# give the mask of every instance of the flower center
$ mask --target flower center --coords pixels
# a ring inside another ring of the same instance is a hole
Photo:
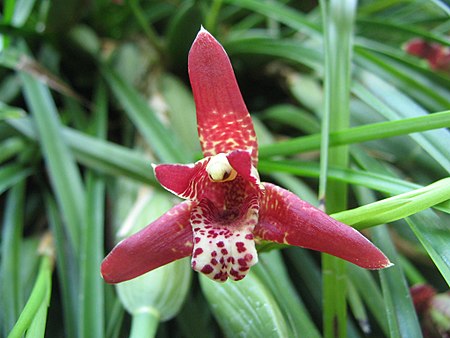
[[[210,180],[214,182],[225,182],[234,180],[237,176],[237,172],[231,166],[225,154],[221,153],[211,157],[209,162],[206,167],[206,171],[208,174]]]

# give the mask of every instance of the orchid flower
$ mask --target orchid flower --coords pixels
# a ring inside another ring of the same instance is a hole
[[[107,283],[116,283],[131,279],[166,264],[190,255],[192,268],[214,280],[223,282],[230,278],[236,281],[245,277],[249,270],[258,260],[255,243],[260,240],[299,246],[328,253],[368,269],[380,269],[391,265],[386,256],[360,233],[352,228],[335,220],[290,192],[270,183],[262,183],[257,172],[258,146],[253,124],[241,94],[229,59],[224,49],[212,35],[202,28],[198,34],[189,52],[188,67],[196,108],[199,137],[204,158],[193,164],[162,164],[153,166],[156,178],[164,188],[185,200],[139,232],[119,243],[103,261],[101,269],[103,277]]]

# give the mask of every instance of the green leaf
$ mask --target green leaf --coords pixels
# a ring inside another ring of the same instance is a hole
[[[263,2],[255,0],[226,0],[226,2],[231,4],[251,10],[271,18],[278,22],[284,23],[288,26],[293,28],[298,31],[303,31],[314,36],[318,36],[320,33],[320,27],[309,20],[301,13],[293,9],[278,2],[271,1],[269,2]]]
[[[94,171],[88,171],[87,176],[86,224],[81,225],[81,246],[79,264],[80,262],[80,288],[79,295],[80,299],[79,312],[79,337],[89,337],[94,336],[100,338],[105,337],[105,319],[104,282],[99,273],[100,266],[104,255],[103,247],[104,243],[105,207],[105,192],[106,188],[105,179]],[[107,101],[106,90],[102,83],[96,87],[95,103],[96,113],[93,120],[94,133],[100,138],[106,138],[107,129]]]
[[[226,336],[233,337],[239,336],[254,337],[289,337],[289,330],[281,311],[266,285],[251,271],[242,281],[236,282],[229,281],[225,283],[220,283],[213,281],[206,277],[201,275],[200,280],[201,287],[215,317]]]
[[[353,264],[348,264],[348,273],[352,282],[370,311],[375,318],[378,324],[382,329],[387,337],[389,329],[386,320],[386,315],[385,306],[380,289],[372,274],[367,270],[361,268]]]
[[[259,255],[259,263],[251,269],[269,289],[272,293],[291,328],[293,335],[297,337],[301,336],[312,337],[320,337],[320,334],[315,325],[312,321],[309,313],[294,288],[292,283],[289,278],[280,252],[275,250]]]
[[[25,116],[25,112],[21,108],[13,107],[8,106],[0,102],[0,121],[1,121],[5,119],[9,119],[20,118]]]
[[[55,105],[48,88],[29,75],[25,74],[20,74],[24,85],[24,91],[27,103],[36,123],[36,128],[38,132],[41,149],[45,160],[51,183],[57,197],[58,203],[64,218],[69,236],[69,242],[74,248],[77,253],[79,250],[80,237],[79,230],[79,225],[85,223],[84,214],[85,208],[84,204],[85,198],[85,193],[80,174],[72,155],[61,134],[62,127],[57,112]]]
[[[8,189],[24,179],[32,173],[32,170],[28,168],[23,169],[22,165],[13,163],[9,164],[0,167],[0,194],[1,194]]]
[[[129,117],[145,139],[149,145],[161,161],[170,163],[179,162],[187,162],[186,153],[175,135],[172,134],[157,118],[154,112],[149,106],[142,96],[133,88],[119,77],[114,71],[103,65],[102,73],[111,89]]]
[[[90,168],[95,169],[108,174],[126,176],[137,180],[144,183],[155,184],[156,182],[150,164],[139,152],[128,149],[123,146],[99,139],[67,127],[62,127],[62,135],[65,141],[72,151],[77,160]],[[22,119],[18,120],[10,120],[7,122],[24,135],[36,142],[38,137],[33,125],[29,119]]]
[[[250,38],[242,37],[223,44],[229,55],[239,54],[264,55],[293,61],[300,64],[303,64],[315,70],[322,71],[323,56],[320,51],[303,46],[296,40],[278,40],[265,37]]]
[[[78,316],[77,317],[78,299],[77,297],[79,288],[79,271],[77,266],[74,266],[72,257],[74,257],[73,248],[67,245],[67,237],[65,233],[64,225],[58,210],[55,200],[47,194],[45,197],[45,206],[51,232],[54,237],[55,253],[58,258],[56,261],[59,286],[61,295],[62,311],[65,330],[70,337],[76,337]]]
[[[18,137],[11,137],[7,139],[0,143],[0,149],[2,149],[2,152],[0,154],[0,163],[4,162],[12,157],[25,150],[26,144],[22,138]]]
[[[20,255],[22,244],[23,218],[24,210],[25,185],[23,181],[15,185],[8,194],[4,211],[4,218],[2,224],[1,266],[0,281],[0,290],[2,302],[2,317],[3,337],[11,330],[18,318],[23,305],[23,290],[21,289],[20,274],[21,261]]]
[[[367,89],[357,85],[353,89],[360,99],[375,107],[375,105],[383,109],[376,110],[390,120],[395,120],[402,119],[406,117],[423,116],[428,114],[423,108],[413,101],[407,96],[386,82],[382,80],[373,74],[365,72],[359,76]],[[444,129],[439,129],[420,134],[412,134],[411,137],[431,156],[448,172],[450,172],[450,148],[445,145],[450,144],[450,133]],[[447,107],[450,105],[448,102]]]
[[[450,199],[450,178],[445,178],[422,188],[418,189],[392,197],[365,205],[354,209],[344,211],[330,215],[334,218],[346,224],[351,225],[358,229],[362,229],[381,224],[389,223],[399,219],[407,217],[432,206]]]
[[[450,111],[444,111],[428,115],[406,118],[399,120],[376,123],[350,128],[335,132],[331,132],[329,136],[329,143],[330,147],[370,141],[431,130],[441,128],[445,128],[450,125]],[[314,134],[263,146],[259,149],[261,158],[282,155],[291,155],[312,150],[316,150],[320,148],[320,134]]]
[[[450,287],[450,251],[448,250],[450,241],[450,227],[444,220],[440,220],[438,216],[429,210],[424,210],[408,217],[406,220],[410,227],[424,247]]]
[[[324,36],[325,74],[324,83],[324,112],[322,117],[321,132],[319,192],[319,201],[324,204],[326,211],[330,213],[345,210],[347,206],[348,187],[346,183],[328,179],[328,167],[333,165],[347,168],[350,160],[348,146],[342,146],[330,149],[329,145],[331,132],[341,131],[348,128],[350,124],[350,93],[353,40],[353,28],[356,9],[356,1],[345,1],[320,1]],[[322,268],[324,272],[322,277],[323,287],[323,314],[324,336],[330,338],[338,335],[342,337],[347,336],[346,272],[346,263],[337,258],[323,253],[322,258]]]
[[[168,74],[164,74],[161,78],[160,83],[160,89],[163,96],[168,107],[168,114],[173,130],[191,154],[197,153],[201,151],[197,132],[196,111],[195,104],[191,93],[181,81],[174,77]]]
[[[32,330],[30,337],[32,332],[39,332],[41,337],[43,337],[45,332],[45,323],[34,322],[47,318],[42,312],[42,310],[46,312],[50,302],[51,288],[52,262],[52,258],[47,251],[41,258],[39,271],[31,294],[17,322],[8,336],[8,338],[20,338],[28,330]],[[32,337],[39,337],[39,335],[35,335]]]
[[[328,175],[335,180],[339,180],[356,185],[363,186],[378,191],[382,192],[388,195],[396,195],[408,192],[414,189],[419,189],[424,188],[423,186],[383,174],[379,174],[375,172],[370,172],[361,170],[330,167],[328,171]],[[318,177],[320,172],[319,167],[317,163],[301,162],[293,160],[273,161],[263,160],[259,162],[259,168],[260,172],[264,173],[283,172],[308,177]],[[444,212],[450,213],[450,201],[443,200],[440,204],[432,206]]]
[[[422,337],[422,333],[405,278],[401,267],[398,263],[398,257],[386,226],[380,226],[372,229],[372,234],[374,242],[389,258],[395,265],[387,269],[379,271],[383,293],[385,300],[386,310],[390,333],[389,334],[390,337]]]
[[[86,202],[87,214],[87,221],[83,228],[80,257],[80,304],[79,308],[80,328],[80,337],[90,337],[93,335],[100,338],[104,336],[104,282],[100,275],[100,265],[104,255],[103,250],[103,242],[105,202],[105,180],[89,171],[87,178],[87,198]]]

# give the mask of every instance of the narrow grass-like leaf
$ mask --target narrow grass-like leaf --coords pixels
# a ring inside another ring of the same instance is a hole
[[[154,152],[159,157],[161,161],[168,162],[187,162],[186,153],[175,135],[169,132],[156,117],[154,113],[140,94],[110,69],[104,66],[102,72],[108,84],[128,115]]]
[[[62,309],[64,325],[67,336],[72,337],[77,337],[77,324],[78,318],[77,313],[78,301],[77,297],[78,287],[78,279],[79,273],[77,267],[73,265],[74,259],[73,247],[67,245],[67,238],[63,224],[55,200],[48,195],[45,198],[45,205],[50,229],[54,238],[55,252],[57,258],[56,262],[60,292],[61,292]]]
[[[271,18],[278,22],[284,23],[298,31],[302,31],[307,32],[313,36],[316,36],[320,34],[320,27],[306,18],[304,15],[292,8],[283,5],[278,2],[263,2],[255,0],[227,0],[225,2],[238,6],[249,9]]]
[[[77,160],[87,166],[105,173],[115,175],[123,175],[135,179],[144,183],[155,184],[156,182],[149,163],[142,155],[137,152],[116,144],[96,138],[70,128],[62,127],[62,133],[64,138]],[[27,119],[11,120],[7,122],[18,130],[22,134],[35,141],[37,140],[37,133],[31,121]]]
[[[348,264],[348,271],[350,277],[351,275],[352,282],[370,311],[375,318],[378,324],[386,335],[387,337],[389,329],[386,320],[386,313],[384,304],[381,292],[377,283],[374,279],[372,274],[367,270],[361,268],[352,264]]]
[[[273,297],[265,284],[251,272],[243,280],[238,283],[231,282],[219,283],[213,281],[204,276],[200,276],[200,283],[205,296],[217,321],[226,335],[232,337],[240,336],[257,337],[289,337],[290,333],[282,313]]]
[[[347,298],[351,311],[353,315],[356,319],[362,331],[366,334],[370,333],[370,326],[367,313],[363,303],[361,297],[360,293],[358,293],[352,281],[347,279]]]
[[[107,337],[115,338],[119,337],[119,335],[124,316],[125,311],[118,297],[108,297],[108,295],[116,295],[113,292],[113,286],[110,285],[105,288],[107,292],[105,298],[105,302],[107,310],[106,313],[109,314],[106,319],[108,319],[106,324],[105,335]]]
[[[390,62],[384,58],[373,53],[373,52],[360,48],[356,48],[359,63],[366,69],[371,70],[378,74],[384,75],[389,82],[392,82],[405,92],[408,92],[409,96],[427,104],[429,106],[435,107],[434,109],[439,110],[446,109],[450,103],[448,99],[438,91],[432,89],[425,84],[417,80],[412,72],[407,69],[400,69],[393,60],[389,60]]]
[[[259,255],[259,263],[252,269],[271,291],[285,317],[286,317],[292,331],[294,337],[298,337],[302,336],[311,337],[320,337],[320,334],[312,321],[306,308],[293,287],[292,283],[289,278],[280,253],[276,250]]]
[[[373,241],[389,258],[395,265],[379,272],[380,275],[382,288],[386,306],[387,316],[390,332],[389,337],[422,337],[422,333],[405,278],[398,260],[395,248],[390,238],[388,230],[385,226],[379,226],[372,230]]]
[[[0,163],[1,163],[9,159],[22,151],[26,146],[26,144],[22,138],[16,137],[11,137],[0,143],[0,149],[2,150],[0,154]]]
[[[200,144],[198,139],[194,100],[191,93],[183,84],[183,83],[172,76],[165,74],[162,78],[160,84],[162,96],[163,95],[168,106],[168,113],[172,128],[187,149],[189,149],[191,153],[200,152]]]
[[[321,272],[319,267],[308,250],[296,247],[290,247],[283,251],[287,254],[287,255],[291,264],[294,268],[294,271],[299,281],[297,285],[300,285],[305,290],[304,295],[305,302],[308,301],[307,305],[313,315],[320,317],[322,308],[322,290],[319,286],[321,285]]]
[[[346,224],[351,225],[357,229],[362,229],[381,224],[389,223],[399,219],[407,217],[432,206],[450,199],[450,178],[445,178],[422,188],[418,189],[392,197],[365,205],[357,208],[333,214],[332,217]]]
[[[24,204],[25,183],[22,182],[15,185],[8,194],[4,212],[4,218],[2,224],[1,265],[0,282],[0,290],[2,302],[2,318],[3,336],[7,335],[14,325],[18,318],[23,305],[23,292],[20,287],[20,269],[21,265],[20,256],[23,226]]]
[[[364,142],[419,132],[441,128],[447,128],[450,124],[450,111],[444,111],[423,116],[406,118],[399,120],[376,123],[350,128],[340,131],[330,133],[329,138],[330,147]],[[284,155],[291,155],[312,150],[316,150],[320,148],[320,134],[314,134],[276,143],[269,145],[265,145],[260,148],[260,157],[266,157]]]
[[[312,117],[311,114],[303,110],[292,105],[283,104],[285,105],[276,105],[271,107],[267,109],[261,114],[259,114],[259,118],[264,121],[267,120],[279,122],[298,129],[307,133],[314,133],[320,131],[320,126],[317,120]],[[260,157],[271,156],[266,154],[267,148],[271,149],[270,145],[266,145],[260,148]],[[283,142],[278,142],[276,148],[282,148]],[[264,155],[261,155],[261,150],[264,150]],[[316,147],[319,148],[319,145]]]
[[[267,38],[257,37],[259,38],[241,38],[225,43],[225,47],[229,55],[238,54],[264,55],[271,56],[293,61],[297,63],[303,64],[315,70],[322,71],[323,55],[318,50],[305,47],[300,44],[295,40],[278,40]]]
[[[0,167],[0,195],[5,191],[31,174],[32,170],[28,168],[24,169],[22,165],[13,163],[9,164]]]
[[[104,282],[99,273],[99,268],[104,255],[103,246],[104,242],[105,204],[105,193],[106,187],[104,178],[91,170],[87,174],[86,224],[82,225],[81,240],[80,267],[80,276],[79,337],[89,337],[94,336],[100,338],[104,337],[105,324],[104,297]],[[98,84],[95,98],[95,114],[93,124],[93,131],[98,138],[105,139],[107,132],[107,99],[105,86]]]
[[[94,335],[99,338],[104,337],[104,293],[103,289],[104,283],[99,272],[99,268],[104,255],[103,252],[103,232],[105,204],[105,183],[103,179],[89,171],[87,178],[87,198],[86,202],[87,214],[87,222],[84,226],[81,245],[80,270],[80,280],[81,300],[79,309],[80,327],[80,333],[79,337],[90,337]]]
[[[390,21],[381,19],[376,17],[364,17],[357,20],[358,24],[363,24],[366,26],[371,26],[375,28],[386,29],[394,31],[400,31],[408,33],[411,38],[418,37],[422,37],[429,41],[433,41],[439,43],[443,45],[450,46],[450,42],[447,38],[437,35],[432,32],[415,27],[415,26],[400,24]]]
[[[38,275],[31,294],[17,322],[8,336],[8,338],[20,338],[30,327],[35,318],[42,319],[42,313],[40,316],[36,317],[41,307],[45,307],[45,311],[49,305],[51,290],[52,260],[53,258],[47,253],[42,256]]]
[[[408,217],[406,220],[410,227],[424,247],[450,287],[450,253],[449,249],[450,237],[450,227],[441,220],[430,210],[424,210]]]
[[[333,0],[329,2],[320,1],[324,35],[325,74],[324,85],[324,113],[322,119],[320,157],[319,200],[323,200],[328,213],[336,212],[347,208],[347,194],[348,188],[346,183],[327,179],[328,166],[334,165],[346,168],[349,163],[349,153],[347,145],[329,149],[329,138],[330,132],[340,131],[349,127],[350,123],[350,84],[351,80],[350,71],[352,59],[353,27],[356,8],[356,1],[349,1],[343,2]],[[324,337],[333,337],[337,335],[343,337],[347,336],[346,277],[346,262],[323,253],[322,257],[323,271],[323,303]]]
[[[18,118],[23,117],[25,116],[25,112],[21,108],[11,107],[6,105],[1,102],[0,103],[0,121],[11,118]]]
[[[346,169],[330,167],[327,174],[334,179],[346,182],[352,184],[362,186],[391,195],[396,195],[411,191],[411,190],[423,188],[423,186],[390,176],[381,174],[353,169]],[[278,161],[269,161],[265,160],[259,162],[259,168],[260,172],[265,173],[281,172],[308,177],[319,177],[320,171],[318,163],[302,162],[292,160]],[[444,201],[434,206],[437,209],[450,214],[450,201]]]
[[[22,26],[26,21],[30,15],[31,12],[36,1],[37,0],[16,0],[15,3],[14,12],[12,17],[11,22],[14,26]]]
[[[84,200],[85,202],[84,189],[80,174],[71,153],[64,140],[61,134],[61,126],[55,105],[51,96],[49,89],[32,77],[26,74],[21,74],[21,78],[23,82],[25,95],[27,102],[35,120],[42,152],[45,158],[50,179],[66,224],[69,237],[69,242],[77,252],[79,249],[79,225],[85,222],[83,218],[84,212]]]

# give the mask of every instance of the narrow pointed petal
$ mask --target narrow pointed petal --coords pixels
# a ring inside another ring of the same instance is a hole
[[[156,178],[164,188],[173,193],[181,198],[193,200],[201,197],[202,192],[204,191],[208,182],[208,178],[205,170],[208,160],[203,159],[193,164],[168,164],[154,165],[154,172]]]
[[[259,222],[254,232],[255,236],[260,239],[298,246],[320,251],[339,257],[364,268],[371,269],[380,269],[392,265],[383,253],[361,234],[353,228],[335,220],[323,212],[302,200],[292,193],[277,186],[264,182],[265,193],[260,204],[260,217]]]
[[[258,220],[258,208],[257,199],[255,196],[244,201],[241,214],[237,216],[232,214],[223,214],[208,200],[201,201],[193,210],[191,216],[191,223],[194,234],[193,242],[194,246],[192,258],[192,266],[194,270],[201,272],[213,280],[223,282],[230,278],[236,281],[244,278],[247,274],[251,266],[257,263],[257,253],[252,232]]]
[[[176,260],[191,255],[192,251],[192,231],[189,220],[192,207],[192,202],[186,201],[174,207],[158,219],[139,232],[120,242],[108,255],[101,264],[101,272],[104,279],[107,283],[118,283],[131,279]]]
[[[190,50],[188,61],[189,75],[196,106],[199,137],[205,157],[221,153],[226,153],[236,149],[251,149],[252,159],[255,166],[257,162],[257,143],[252,121],[242,97],[229,59],[225,51],[218,41],[208,32],[202,28],[198,34]]]

